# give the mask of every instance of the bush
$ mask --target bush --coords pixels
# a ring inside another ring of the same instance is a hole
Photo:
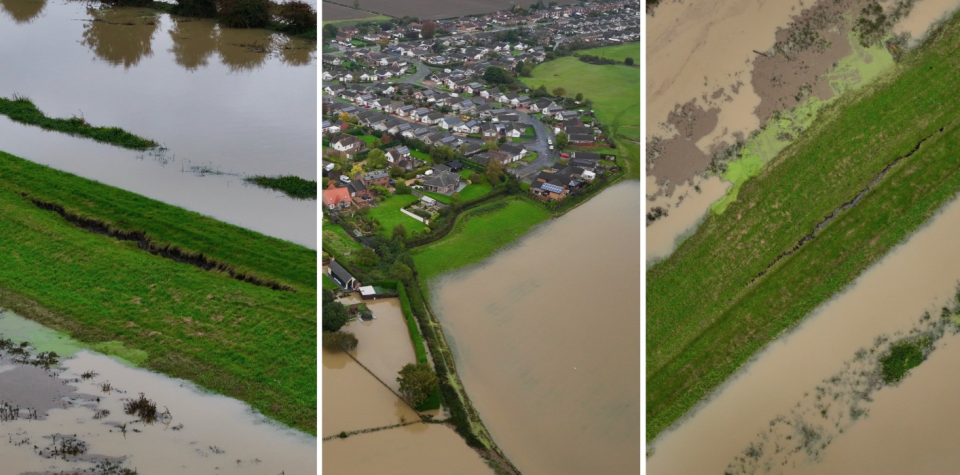
[[[222,0],[218,14],[220,20],[223,26],[235,28],[261,28],[267,26],[270,21],[270,5],[269,0]]]
[[[296,34],[317,29],[317,14],[311,5],[301,1],[294,0],[279,4],[277,10],[277,15],[285,27],[286,31]]]
[[[215,0],[178,0],[174,12],[179,15],[186,16],[204,18],[211,18],[216,17],[217,11],[217,6]]]

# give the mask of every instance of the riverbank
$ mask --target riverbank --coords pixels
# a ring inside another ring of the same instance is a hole
[[[956,160],[948,154],[958,143],[960,106],[952,99],[953,85],[958,79],[960,21],[955,17],[917,49],[904,55],[895,73],[879,79],[874,86],[847,95],[823,109],[808,131],[769,164],[763,174],[744,183],[736,200],[721,215],[709,215],[697,233],[680,245],[673,255],[648,271],[648,440],[652,440],[745,363],[757,351],[805,318],[813,309],[845,286],[923,223],[960,189]]]
[[[143,367],[195,382],[206,389],[245,401],[261,412],[285,424],[314,435],[316,428],[315,316],[316,312],[316,252],[64,172],[0,152],[0,250],[11,257],[0,270],[0,305],[53,329],[65,331],[85,344],[98,344],[146,353]]]

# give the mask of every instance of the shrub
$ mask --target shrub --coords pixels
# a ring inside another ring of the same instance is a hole
[[[261,28],[267,26],[270,21],[270,5],[269,0],[222,0],[218,14],[220,20],[223,25],[227,27],[240,28]]]
[[[311,5],[301,1],[294,0],[279,4],[277,11],[277,15],[287,31],[296,34],[317,29],[317,14]]]

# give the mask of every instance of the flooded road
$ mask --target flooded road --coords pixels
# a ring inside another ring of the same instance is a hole
[[[94,125],[116,126],[157,141],[168,149],[163,156],[138,158],[143,154],[17,124],[0,116],[0,150],[275,236],[316,248],[316,202],[298,202],[275,192],[242,185],[243,175],[296,175],[313,181],[317,178],[316,151],[316,44],[265,31],[220,28],[213,21],[181,19],[143,9],[102,9],[82,2],[7,0],[0,2],[0,56],[5,60],[0,80],[0,97],[27,96],[50,117],[82,116]]]
[[[821,403],[818,387],[826,387],[835,376],[849,377],[846,369],[859,358],[855,353],[862,348],[871,348],[879,336],[906,336],[926,311],[938,318],[942,307],[955,296],[960,278],[960,249],[956,245],[956,236],[960,229],[960,202],[954,201],[917,233],[868,270],[845,291],[820,307],[795,330],[773,343],[711,397],[654,442],[654,454],[647,459],[650,474],[724,473],[732,462],[767,439],[777,417],[789,420],[795,417],[811,427],[825,427],[823,442],[828,444],[814,455],[803,453],[787,456],[773,453],[769,443],[757,460],[772,461],[767,468],[744,473],[792,473],[827,474],[860,473],[951,473],[957,465],[956,457],[942,447],[960,442],[956,428],[960,423],[960,412],[955,407],[955,373],[960,370],[960,336],[945,335],[929,359],[911,372],[898,387],[884,387],[871,396],[873,402],[863,402],[867,417],[858,419],[849,415],[825,422],[813,408]]]
[[[190,383],[129,366],[108,357],[88,351],[64,336],[7,312],[0,314],[0,333],[14,342],[30,341],[29,352],[53,351],[69,357],[50,371],[36,366],[14,363],[9,351],[0,360],[0,401],[21,409],[14,414],[6,410],[0,424],[0,455],[4,473],[70,473],[108,466],[138,470],[142,473],[194,474],[202,473],[247,474],[316,473],[316,438],[281,426],[255,413],[246,405],[236,400],[203,392]],[[128,403],[139,398],[140,393],[155,404],[158,412],[170,411],[152,423],[144,422],[144,417],[124,412]]]
[[[511,461],[525,474],[638,473],[640,460],[640,366],[639,362],[640,304],[640,182],[632,181],[616,185],[555,221],[551,221],[480,265],[450,274],[433,284],[432,293],[439,318],[455,356],[464,386],[493,438]]]

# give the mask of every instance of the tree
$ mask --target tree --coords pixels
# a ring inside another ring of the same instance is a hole
[[[359,174],[363,173],[363,166],[358,163],[353,166],[350,173],[349,177],[352,178]]]
[[[506,84],[512,82],[512,81],[508,73],[501,67],[491,66],[486,69],[482,78],[487,82],[493,84]]]
[[[373,149],[367,156],[366,161],[368,168],[377,169],[385,168],[387,165],[387,161],[385,153],[380,149]]]
[[[480,173],[473,172],[469,177],[469,181],[473,184],[481,184],[483,179],[483,177]]]
[[[545,86],[546,85],[541,85],[533,91],[532,96],[533,97],[543,97],[549,95],[549,94]]]
[[[446,146],[433,146],[430,151],[430,156],[434,163],[445,163],[450,161],[455,158],[455,152],[450,147]]]
[[[427,39],[434,38],[436,31],[436,24],[432,21],[423,24],[421,28],[420,34],[422,38]]]
[[[403,224],[397,224],[392,231],[392,235],[394,239],[398,239],[402,241],[405,241],[407,237],[407,231]]]
[[[563,97],[566,93],[565,89],[561,87],[558,87],[554,89],[553,88],[552,92],[554,96],[559,97]]]
[[[524,61],[520,60],[522,61],[518,61],[514,68],[515,72],[516,71],[519,75],[523,69],[523,68],[525,65]]]
[[[413,277],[413,272],[411,268],[402,262],[397,261],[390,267],[390,276],[395,279],[399,280],[405,284],[410,282]]]
[[[324,25],[322,30],[323,34],[323,38],[330,40],[335,39],[339,31],[336,25],[331,24]]]
[[[406,194],[410,194],[411,192],[410,188],[403,180],[397,180],[395,187],[395,194],[399,195]]]
[[[485,174],[487,178],[491,185],[495,185],[499,183],[500,177],[504,171],[504,167],[502,163],[498,159],[492,158],[488,163]]]
[[[344,122],[349,122],[350,120],[350,114],[346,112],[342,112],[338,117],[338,119]]]
[[[332,332],[324,331],[322,337],[322,344],[324,348],[333,351],[351,351],[357,348],[358,340],[354,334],[349,332],[339,331]]]
[[[460,193],[455,192],[451,195],[451,199],[453,203],[458,203],[460,202],[462,198],[460,194]]]
[[[404,366],[400,371],[397,380],[400,384],[399,391],[412,406],[417,406],[426,400],[432,392],[436,390],[438,386],[438,378],[427,362],[413,364],[411,363]]]
[[[568,145],[568,137],[565,132],[561,132],[556,135],[556,146],[558,150],[562,150],[564,148]]]
[[[529,64],[525,64],[522,68],[520,72],[520,75],[524,77],[532,77],[532,72],[533,66]]]
[[[579,102],[583,101],[583,94],[581,93],[577,93],[575,99],[578,103]]]
[[[360,6],[359,0],[354,0],[353,3],[353,8],[355,9],[359,9],[359,4]]]
[[[344,305],[335,301],[331,301],[324,304],[322,308],[322,329],[326,332],[333,332],[337,331],[351,319]]]
[[[627,57],[624,62],[626,64],[624,65],[630,66],[634,65],[634,59],[631,57]]]
[[[356,261],[361,265],[366,266],[371,266],[375,265],[378,259],[376,252],[369,248],[365,247],[357,252],[357,257]]]
[[[385,146],[389,145],[392,141],[392,137],[387,133],[385,131],[380,138],[380,140],[381,144]]]

